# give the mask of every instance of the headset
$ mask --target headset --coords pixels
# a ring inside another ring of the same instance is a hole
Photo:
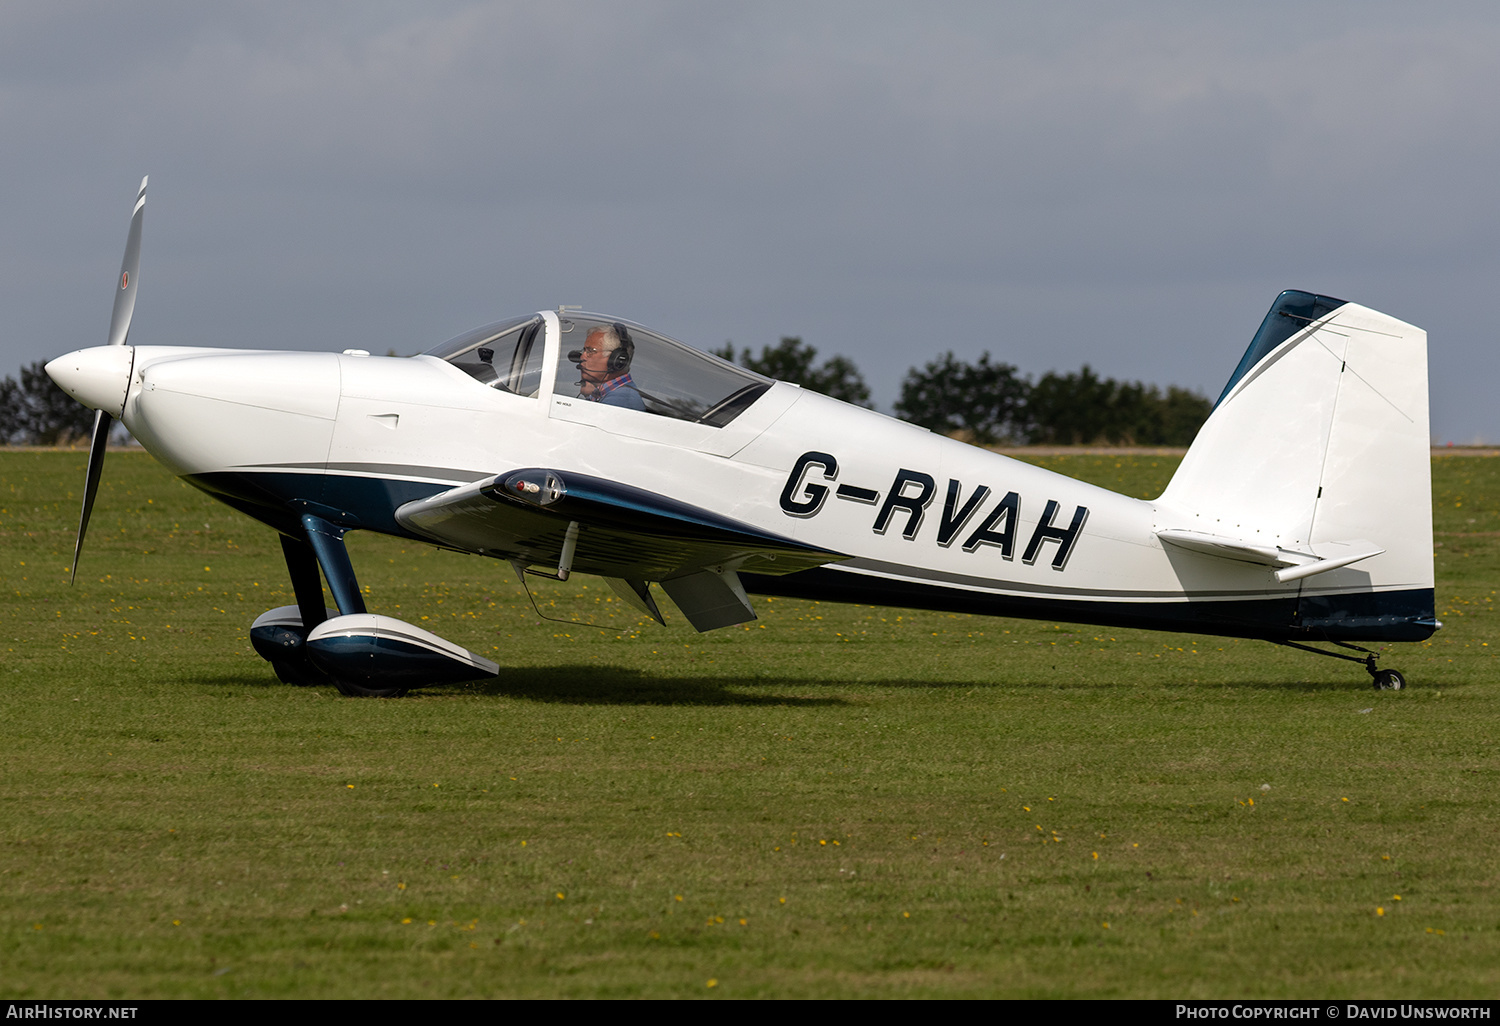
[[[635,350],[635,344],[624,324],[615,321],[612,326],[619,339],[620,343],[616,349],[610,352],[608,362],[608,370],[611,376],[618,376],[628,372],[632,362]]]

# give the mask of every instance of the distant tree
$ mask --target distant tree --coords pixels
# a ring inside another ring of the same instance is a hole
[[[20,414],[22,403],[19,386],[13,378],[8,376],[0,380],[0,444],[10,444],[17,440],[21,429]]]
[[[89,435],[96,414],[57,387],[46,374],[44,362],[39,361],[21,369],[19,382],[8,376],[0,382],[0,441],[11,443],[52,445],[63,444]]]
[[[1050,371],[1034,383],[1017,375],[1015,367],[992,361],[987,351],[973,364],[961,362],[950,352],[921,369],[908,370],[895,411],[901,418],[937,432],[984,444],[1008,441],[1056,445],[1103,444],[1189,445],[1212,408],[1208,400],[1196,393],[1173,386],[1164,394],[1155,386],[1102,378],[1086,364],[1079,371],[1065,374]]]
[[[1118,426],[1121,405],[1118,384],[1112,380],[1101,379],[1086,363],[1079,372],[1064,374],[1049,371],[1033,385],[1030,398],[1027,438],[1033,444],[1071,445],[1120,440]]]
[[[778,345],[764,347],[759,356],[754,356],[748,347],[737,355],[733,343],[727,343],[713,354],[764,375],[783,381],[792,382],[809,389],[858,406],[870,407],[870,391],[853,361],[843,356],[835,356],[814,367],[818,351],[798,337],[783,337]]]
[[[1157,387],[1099,377],[1086,363],[1078,373],[1043,375],[1031,388],[1027,437],[1032,444],[1114,444],[1189,445],[1212,408],[1207,398],[1173,385],[1164,397]]]
[[[1160,407],[1159,440],[1153,444],[1180,446],[1190,445],[1212,411],[1213,405],[1208,398],[1193,391],[1170,385]]]
[[[1015,366],[992,361],[987,351],[973,364],[960,363],[951,351],[921,369],[911,368],[903,380],[900,397],[895,406],[895,413],[903,419],[942,434],[964,434],[977,444],[993,444],[1022,437],[1026,429],[1029,383],[1017,376]]]

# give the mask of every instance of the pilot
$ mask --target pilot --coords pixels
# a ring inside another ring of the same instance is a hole
[[[639,411],[646,410],[643,398],[633,382],[629,371],[636,347],[624,325],[616,324],[594,327],[587,335],[584,349],[568,354],[578,365],[581,377],[580,396],[588,400]]]

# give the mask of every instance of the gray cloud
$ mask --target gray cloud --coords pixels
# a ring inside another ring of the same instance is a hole
[[[1425,326],[1432,334],[1434,432],[1447,439],[1500,438],[1479,390],[1496,369],[1488,286],[1497,271],[1496,116],[1500,16],[1484,5],[1191,5],[647,3],[445,4],[20,4],[0,8],[0,162],[9,189],[0,210],[0,369],[102,340],[131,197],[140,173],[151,172],[138,341],[412,350],[499,315],[565,302],[614,311],[700,344],[765,344],[788,332],[856,358],[888,405],[904,370],[951,347],[966,357],[987,349],[1033,373],[1089,362],[1106,374],[1217,391],[1277,290],[1301,286],[1363,302]]]

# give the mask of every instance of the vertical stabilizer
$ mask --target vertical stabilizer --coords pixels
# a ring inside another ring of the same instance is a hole
[[[1359,625],[1394,629],[1376,632],[1393,638],[1432,621],[1433,572],[1426,332],[1361,305],[1302,292],[1283,292],[1277,300],[1158,504],[1160,528],[1187,530],[1319,557],[1359,540],[1380,554],[1297,579],[1299,626],[1330,628],[1330,636],[1347,635]],[[1340,601],[1336,596],[1386,594],[1389,601]]]

